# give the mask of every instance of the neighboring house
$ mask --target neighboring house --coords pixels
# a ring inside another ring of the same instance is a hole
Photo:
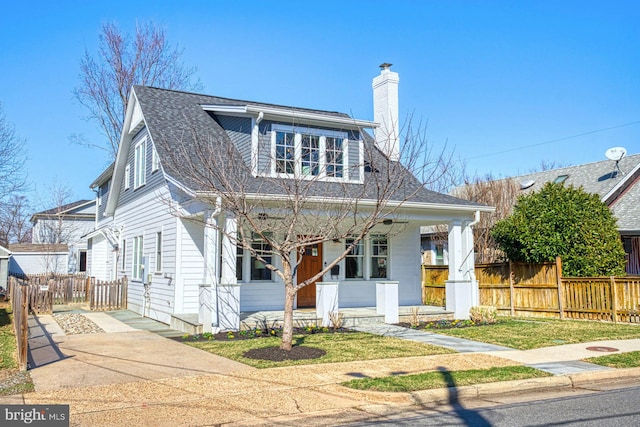
[[[553,182],[582,187],[586,192],[597,194],[600,198],[611,210],[617,220],[618,228],[627,256],[627,273],[636,275],[640,274],[640,154],[634,154],[622,158],[619,162],[608,160],[538,172],[509,178],[517,183],[522,194],[540,190],[546,183]],[[426,233],[423,237],[423,245],[431,251],[430,255],[432,262],[437,251],[433,249],[435,245],[444,243],[444,257],[446,261],[446,243],[437,238],[430,238]],[[461,194],[460,188],[454,190],[451,194]]]
[[[211,319],[213,328],[217,327],[218,305],[202,298],[202,285],[213,285],[214,301],[217,285],[239,285],[240,311],[282,310],[284,305],[284,285],[259,262],[205,223],[213,223],[224,229],[234,229],[236,219],[218,215],[215,206],[205,206],[191,196],[201,189],[179,170],[169,169],[165,161],[174,149],[189,143],[189,134],[215,135],[226,148],[237,150],[245,159],[227,167],[246,171],[257,188],[274,170],[278,158],[260,153],[257,147],[267,145],[275,154],[277,137],[287,132],[295,144],[301,144],[301,134],[314,134],[322,143],[328,138],[336,139],[340,155],[334,156],[340,170],[351,171],[314,184],[336,189],[334,198],[340,201],[342,185],[358,190],[376,170],[365,167],[362,144],[370,144],[379,157],[398,158],[398,146],[375,142],[363,128],[376,129],[380,123],[398,123],[397,75],[386,66],[374,80],[375,122],[353,119],[346,114],[246,101],[140,86],[132,87],[116,162],[91,184],[98,194],[96,229],[88,234],[90,275],[103,279],[129,277],[128,308],[142,314],[169,324],[175,316],[200,313],[200,319]],[[398,217],[406,226],[397,234],[385,235],[385,225],[364,241],[358,253],[342,261],[339,268],[324,279],[339,282],[339,304],[341,308],[375,306],[377,281],[398,281],[400,305],[421,305],[420,230],[421,225],[449,224],[449,246],[454,248],[447,287],[447,308],[463,319],[471,306],[478,304],[477,287],[473,270],[473,235],[471,229],[481,212],[492,210],[486,206],[419,188],[418,193],[408,206],[399,210]],[[345,249],[346,241],[328,241],[306,256],[321,258],[315,269]],[[277,189],[256,193],[264,200],[277,200]],[[315,296],[304,306],[315,306]],[[262,243],[257,239],[254,243],[258,248]]]
[[[63,272],[78,273],[87,271],[87,240],[82,237],[95,228],[95,200],[81,200],[36,213],[30,219],[33,224],[32,243],[41,245],[64,244],[68,245],[68,263]]]
[[[7,281],[9,269],[9,261],[11,256],[11,252],[6,248],[0,246],[0,288],[7,289]]]
[[[67,244],[10,244],[8,249],[12,252],[9,262],[9,273],[18,276],[41,274],[64,274],[68,273],[69,259],[69,248]]]

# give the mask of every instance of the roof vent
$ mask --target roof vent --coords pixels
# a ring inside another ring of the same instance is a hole
[[[524,190],[531,187],[535,184],[535,180],[531,179],[530,180],[526,180],[520,183],[520,189],[523,190]]]

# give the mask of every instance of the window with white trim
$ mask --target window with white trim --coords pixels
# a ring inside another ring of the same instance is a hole
[[[146,180],[146,137],[135,147],[134,164],[134,188],[137,188],[145,184]]]
[[[374,278],[378,279],[383,278],[388,278],[387,270],[388,264],[388,241],[387,236],[381,235],[372,235],[370,241],[370,278]]]
[[[130,166],[128,163],[125,168],[125,172],[124,183],[125,190],[130,188],[130,174],[131,176]]]
[[[290,126],[275,124],[272,127],[272,155],[273,161],[271,171],[276,176],[288,177],[297,176],[313,178],[317,177],[330,180],[341,180],[348,179],[347,168],[348,161],[347,156],[348,134],[344,132],[325,129],[307,128],[297,128]]]
[[[152,148],[152,172],[154,172],[158,170],[159,168],[159,158],[157,152],[155,148]]]
[[[133,240],[133,252],[132,275],[133,280],[141,280],[144,274],[143,269],[143,236],[136,236]]]
[[[161,272],[162,270],[162,232],[157,232],[156,235],[156,244],[155,265],[155,272]]]
[[[122,239],[120,249],[121,263],[121,271],[126,271],[126,239]]]
[[[251,256],[251,281],[272,281],[272,271],[266,268],[265,264],[255,256]],[[256,235],[254,235],[252,245],[252,247],[260,257],[270,264],[272,263],[272,258],[271,247],[267,241]]]
[[[243,277],[244,254],[244,250],[242,246],[238,244],[236,252],[237,252],[236,259],[236,279],[240,282],[242,281]]]
[[[345,258],[345,278],[350,279],[362,279],[364,270],[364,246],[362,240],[353,247]],[[354,239],[348,237],[345,242],[346,246],[348,247],[354,243]]]

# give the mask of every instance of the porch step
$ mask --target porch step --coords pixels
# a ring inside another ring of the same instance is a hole
[[[198,313],[183,313],[181,314],[172,314],[170,321],[170,328],[178,330],[183,332],[186,334],[192,335],[201,334],[203,330],[202,324],[198,320]]]
[[[259,312],[245,312],[241,313],[241,329],[244,330],[257,328],[261,329],[277,327],[282,327],[284,320],[284,311],[261,311]],[[375,324],[379,324],[384,323],[384,315],[377,314],[375,308],[367,307],[361,308],[348,308],[338,310],[342,315],[343,327],[350,328],[354,328],[360,325]],[[322,319],[317,317],[315,309],[300,309],[294,311],[294,315],[293,322],[295,327],[318,326],[322,324]],[[444,309],[438,307],[420,306],[418,309],[418,319],[421,321],[430,321],[443,319],[454,320],[453,313],[445,311]],[[409,307],[400,307],[399,314],[399,322],[411,322],[413,316]]]

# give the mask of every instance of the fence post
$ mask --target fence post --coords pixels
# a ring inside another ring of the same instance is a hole
[[[85,282],[85,302],[91,302],[91,277],[89,276],[87,276]]]
[[[613,320],[614,324],[617,323],[618,319],[617,312],[617,292],[615,278],[614,276],[610,276],[611,295],[612,307]]]
[[[556,259],[556,275],[558,294],[558,302],[560,320],[565,318],[564,311],[564,299],[563,295],[562,276],[562,263],[561,258],[559,255]]]
[[[510,312],[512,317],[515,316],[515,311],[514,290],[514,284],[512,266],[512,262],[510,259],[508,265],[509,271],[509,275],[510,297]]]

